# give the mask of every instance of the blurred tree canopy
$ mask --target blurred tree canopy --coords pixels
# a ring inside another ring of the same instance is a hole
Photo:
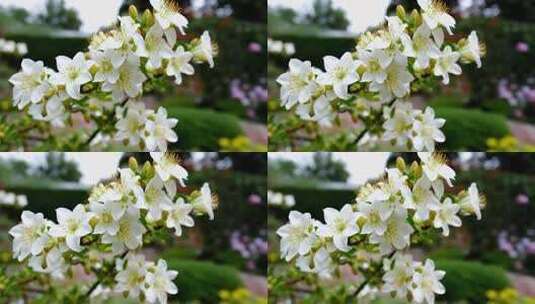
[[[310,24],[316,25],[327,28],[331,29],[342,30],[346,30],[349,25],[349,21],[346,16],[345,12],[341,9],[334,8],[332,0],[315,0],[312,7],[312,12],[305,15],[304,18],[304,22]]]
[[[71,8],[67,8],[65,4],[65,0],[47,0],[45,7],[45,11],[41,13],[36,16],[36,21],[40,23],[63,29],[72,30],[79,30],[82,24],[81,20],[79,19],[77,11]]]
[[[217,0],[217,6],[221,8],[228,7],[232,8],[232,15],[236,18],[252,22],[265,23],[267,19],[267,5],[266,1],[256,0]]]
[[[341,161],[335,160],[332,153],[318,152],[314,154],[312,164],[308,165],[304,168],[304,176],[307,177],[336,182],[346,182],[349,177],[349,174],[346,169],[345,164]]]
[[[66,181],[71,182],[79,182],[81,176],[81,172],[79,171],[77,163],[73,161],[67,160],[64,153],[53,152],[49,152],[46,156],[44,164],[40,165],[37,169],[38,175],[44,176],[54,180]]]
[[[283,159],[278,159],[270,160],[268,164],[270,178],[300,178],[323,181],[341,182],[345,182],[349,179],[349,174],[346,169],[345,164],[341,161],[333,159],[333,154],[328,152],[315,152],[311,163],[303,167],[291,160]]]

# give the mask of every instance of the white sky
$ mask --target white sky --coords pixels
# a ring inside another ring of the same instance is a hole
[[[342,8],[346,13],[346,15],[351,24],[349,30],[355,32],[362,32],[368,27],[377,25],[383,21],[388,6],[391,0],[333,0],[334,7]],[[268,0],[268,5],[275,7],[280,6],[287,7],[291,7],[299,13],[307,12],[311,9],[313,1],[309,0]]]
[[[88,185],[94,185],[104,178],[109,178],[116,172],[122,153],[111,152],[93,153],[80,153],[66,152],[66,158],[77,162],[81,173],[82,173],[81,183]],[[11,158],[22,159],[34,165],[38,165],[44,162],[46,153],[38,153],[26,152],[22,153],[16,152],[10,153],[0,153],[0,158]]]
[[[390,154],[390,153],[377,152],[363,153],[339,152],[334,152],[332,158],[343,161],[346,165],[346,169],[350,175],[348,183],[355,185],[359,185],[365,183],[368,179],[376,178],[383,174],[386,167],[386,163]],[[269,158],[278,159],[286,159],[291,160],[303,166],[311,162],[314,153],[302,152],[304,153],[288,152],[269,152]]]

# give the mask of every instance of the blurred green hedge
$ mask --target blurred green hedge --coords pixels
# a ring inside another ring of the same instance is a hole
[[[291,42],[295,45],[296,53],[292,57],[311,61],[314,66],[323,66],[323,57],[327,54],[334,56],[340,56],[347,51],[354,49],[356,42],[357,35],[353,35],[348,33],[343,34],[313,33],[301,34],[284,31],[285,32],[274,33],[270,33],[272,39],[287,42]],[[273,55],[273,59],[282,65],[286,67],[288,58],[279,58]]]
[[[490,138],[501,138],[510,134],[509,128],[506,120],[504,116],[496,114],[482,112],[478,110],[472,110],[456,108],[435,108],[436,116],[447,120],[442,130],[446,136],[446,141],[441,149],[448,151],[487,151],[486,139]]]
[[[446,274],[442,282],[446,289],[446,294],[437,299],[442,300],[452,303],[460,301],[465,301],[476,304],[487,303],[485,293],[489,290],[500,290],[510,286],[509,280],[504,270],[499,267],[486,265],[476,262],[472,262],[456,260],[435,260],[436,269],[444,270]]]
[[[344,185],[336,183],[330,183],[308,180],[294,180],[291,182],[286,182],[270,183],[270,190],[286,194],[290,194],[294,196],[297,205],[291,209],[303,212],[309,212],[315,218],[323,218],[323,209],[327,207],[340,208],[344,205],[353,201],[355,197],[357,188],[353,189],[348,188]],[[288,210],[277,208],[270,211],[279,218],[287,218]]]
[[[171,107],[167,109],[169,116],[177,118],[179,121],[175,129],[179,137],[177,143],[172,145],[170,149],[177,150],[219,151],[219,146],[218,140],[221,138],[234,138],[243,134],[238,118],[232,115],[221,113],[206,109],[200,109],[180,107]]]
[[[215,263],[187,260],[172,259],[167,261],[169,269],[173,269],[179,272],[175,282],[179,290],[177,295],[171,298],[182,302],[199,301],[202,303],[219,303],[219,298],[218,292],[221,290],[234,290],[242,286],[242,282],[237,271],[232,267],[216,265]]]
[[[27,196],[29,204],[25,209],[30,211],[43,213],[47,218],[54,219],[56,218],[55,209],[60,207],[73,208],[78,204],[83,202],[87,199],[89,188],[76,183],[57,182],[42,180],[30,179],[16,182],[3,181],[6,190],[12,192],[19,194],[23,194]]]

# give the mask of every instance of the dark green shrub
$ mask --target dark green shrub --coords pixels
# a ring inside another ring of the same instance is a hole
[[[179,118],[179,122],[175,130],[179,137],[178,142],[170,147],[173,150],[189,150],[212,151],[216,151],[220,148],[218,142],[220,138],[233,138],[243,134],[243,132],[236,117],[228,114],[218,113],[211,110],[176,107],[167,108],[169,116]]]
[[[439,108],[435,110],[437,116],[446,119],[446,123],[443,130],[446,136],[446,141],[441,149],[448,151],[457,151],[461,150],[478,151],[486,151],[487,147],[486,142],[488,138],[500,138],[504,137],[510,133],[506,120],[503,116],[495,114],[486,113],[476,110],[471,110],[452,108]]]
[[[461,108],[465,105],[466,101],[466,99],[459,95],[454,94],[456,95],[441,95],[434,97],[428,102],[429,106],[430,106],[436,109],[437,108]]]
[[[492,265],[499,266],[505,269],[511,269],[513,265],[513,261],[505,252],[497,251],[489,251],[483,253],[480,259],[481,263],[488,264]]]
[[[238,273],[235,269],[227,266],[221,266],[208,262],[181,260],[175,259],[167,261],[169,269],[173,269],[179,272],[175,282],[179,290],[178,294],[173,298],[182,302],[187,302],[196,300],[202,303],[217,303],[219,299],[218,292],[221,290],[233,290],[243,286]]]
[[[446,274],[442,282],[446,289],[446,294],[440,297],[439,300],[444,300],[449,302],[466,301],[469,303],[486,303],[486,299],[485,292],[491,289],[496,290],[500,290],[510,286],[510,283],[504,270],[500,267],[484,265],[477,262],[473,262],[450,260],[436,260],[435,263],[437,269],[446,271]]]
[[[443,259],[452,260],[463,260],[466,254],[463,250],[457,247],[444,247],[446,248],[442,248],[435,250],[429,254],[429,258],[435,260]]]

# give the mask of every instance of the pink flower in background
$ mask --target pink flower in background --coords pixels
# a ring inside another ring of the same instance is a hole
[[[520,53],[525,53],[529,52],[529,45],[527,43],[523,42],[518,42],[515,47],[516,51]]]
[[[248,198],[248,202],[252,205],[260,205],[262,202],[262,198],[257,194],[250,194]]]
[[[262,51],[262,47],[259,43],[255,42],[251,42],[248,47],[248,51],[252,53],[260,53]]]
[[[528,196],[525,194],[521,193],[517,195],[515,199],[516,203],[520,205],[525,205],[529,204],[530,201]]]

